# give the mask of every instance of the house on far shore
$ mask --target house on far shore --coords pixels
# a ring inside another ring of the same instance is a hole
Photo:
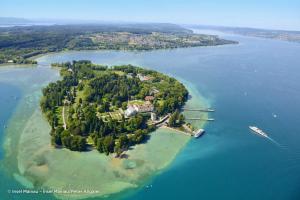
[[[8,60],[7,63],[14,63],[14,61],[12,60]]]
[[[148,81],[152,79],[152,77],[143,75],[141,74],[137,74],[137,76],[140,80],[141,81]]]

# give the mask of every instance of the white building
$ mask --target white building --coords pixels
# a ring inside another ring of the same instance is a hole
[[[138,111],[134,108],[136,107],[130,106],[129,105],[125,112],[125,117],[130,117],[136,114],[137,112]]]
[[[137,74],[137,77],[142,81],[146,81],[151,80],[151,77],[142,75],[143,74]]]
[[[152,121],[156,121],[157,120],[157,116],[156,113],[152,112],[151,113],[151,119]]]
[[[133,73],[129,73],[125,76],[127,76],[127,78],[133,78]]]

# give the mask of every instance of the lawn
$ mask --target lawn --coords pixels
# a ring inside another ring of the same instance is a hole
[[[124,73],[126,72],[116,70],[113,70],[113,72],[121,76],[126,74]]]
[[[122,119],[122,113],[121,115],[120,111],[114,111],[116,112],[111,112],[109,113],[112,119],[114,120],[121,121]]]
[[[128,102],[129,105],[133,105],[134,104],[138,105],[142,105],[146,102],[142,100],[132,100]]]
[[[110,119],[114,120],[121,121],[122,119],[123,114],[118,110],[119,111],[110,112],[102,113],[98,113],[97,116],[99,117],[105,122],[109,121]]]

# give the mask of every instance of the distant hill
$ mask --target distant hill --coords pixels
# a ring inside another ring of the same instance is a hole
[[[215,30],[227,33],[231,33],[236,34],[248,36],[257,37],[280,40],[294,42],[299,42],[300,44],[300,31],[277,30],[260,29],[256,28],[240,27],[228,27],[218,26],[198,25],[187,26],[190,28],[205,29]]]
[[[0,17],[0,25],[8,25],[21,24],[32,23],[32,21],[27,19],[22,18],[6,17]]]
[[[111,24],[105,23],[89,23],[85,24],[73,24],[57,25],[56,28],[62,30],[66,28],[70,29],[74,31],[81,31],[85,29],[89,29],[87,30],[94,32],[92,31],[103,32],[101,31],[110,32],[127,32],[125,31],[132,33],[149,33],[153,32],[168,33],[192,33],[192,31],[175,24],[165,23],[109,23]],[[48,27],[51,29],[56,26],[52,26],[54,27]]]
[[[22,18],[6,17],[0,17],[0,25],[4,26],[7,25],[11,26],[18,25],[30,25],[34,26],[39,25],[37,26],[50,25],[57,25],[56,29],[63,29],[67,28],[75,31],[85,27],[88,27],[92,31],[109,31],[116,32],[114,31],[143,32],[151,32],[174,33],[192,33],[191,31],[180,26],[175,24],[167,23],[133,23],[135,22],[128,23],[108,22],[93,20],[56,20],[52,19],[44,20],[30,20]],[[64,27],[62,28],[62,24]],[[46,28],[42,28],[45,30]],[[37,29],[39,28],[34,28]]]
[[[188,29],[182,27],[178,25],[165,23],[127,23],[129,24],[120,23],[106,24],[108,23],[102,24],[91,23],[83,24],[45,24],[38,22],[27,22],[27,26],[23,27],[17,26],[1,27],[0,32],[7,31],[13,31],[26,32],[30,31],[43,32],[54,31],[58,33],[68,33],[68,31],[74,33],[82,33],[105,32],[120,32],[141,33],[150,33],[154,32],[178,34],[183,34],[192,33],[192,31]],[[19,25],[16,22],[15,25]]]

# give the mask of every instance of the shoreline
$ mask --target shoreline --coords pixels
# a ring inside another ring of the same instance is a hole
[[[15,68],[30,67],[36,67],[39,65],[37,64],[24,64],[10,63],[2,63],[0,64],[0,68],[3,67],[9,67],[14,66]]]
[[[87,51],[85,52],[107,51],[126,52],[144,52],[161,51],[174,50],[178,49],[195,48],[217,47],[228,45],[237,45],[240,43],[237,41],[231,41],[230,43],[211,45],[204,45],[194,46],[180,47],[168,48],[148,49],[144,50],[134,49],[88,49],[68,50],[63,50],[55,52],[49,52],[43,53],[36,55],[27,58],[27,60],[33,60],[38,61],[36,60],[42,57],[54,54],[67,53],[78,52],[82,52]],[[7,63],[2,63],[1,62],[0,67],[3,66],[19,65],[23,66],[30,65],[39,65],[39,63],[35,64],[27,64]]]
[[[159,128],[166,129],[176,132],[176,133],[180,133],[190,137],[192,137],[192,134],[185,132],[175,128],[169,127],[164,125]]]

